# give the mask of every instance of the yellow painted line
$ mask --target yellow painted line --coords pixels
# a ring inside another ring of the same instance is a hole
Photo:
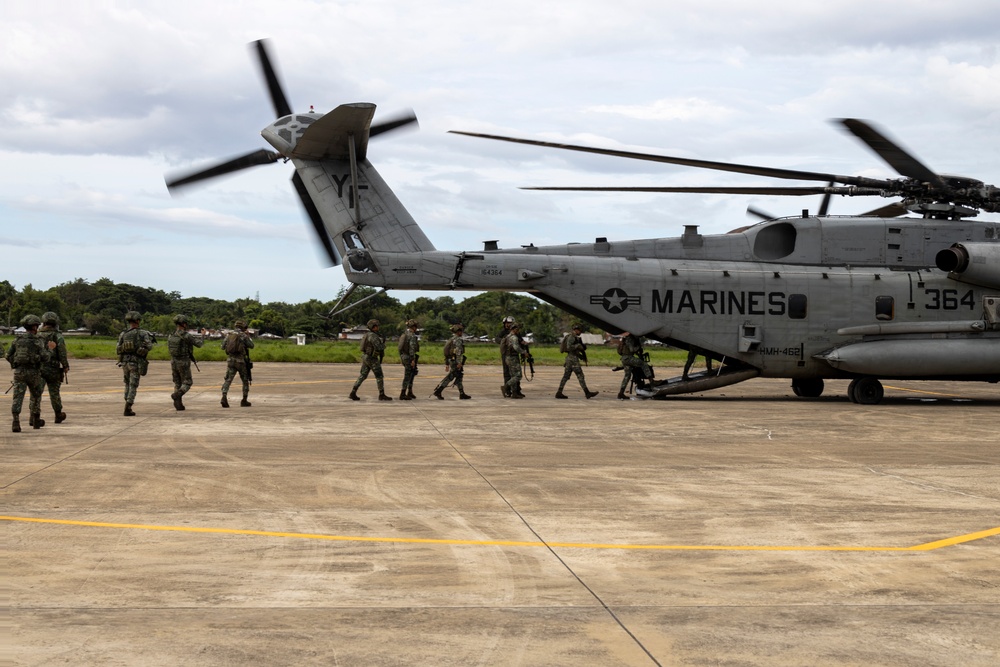
[[[3,521],[126,529],[212,534],[242,535],[352,542],[485,546],[536,547],[555,547],[581,549],[628,550],[755,551],[773,551],[800,552],[804,551],[885,552],[927,551],[981,539],[1000,534],[1000,527],[909,547],[849,546],[775,546],[753,545],[644,545],[554,542],[491,540],[468,540],[448,539],[351,536],[201,527],[114,523],[4,516],[0,516]]]
[[[960,395],[931,391],[885,385],[884,388],[907,392],[931,395],[936,396],[941,396],[955,398],[961,398]]]

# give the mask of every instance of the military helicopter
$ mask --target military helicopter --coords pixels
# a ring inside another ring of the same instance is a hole
[[[721,362],[716,371],[637,384],[638,397],[659,398],[726,386],[755,377],[789,378],[796,396],[820,397],[827,379],[849,379],[848,397],[857,404],[878,404],[884,395],[881,379],[1000,381],[1000,223],[970,220],[980,211],[1000,212],[1000,188],[969,178],[935,173],[868,122],[849,118],[841,123],[896,170],[902,178],[880,179],[735,164],[462,132],[473,137],[775,178],[826,183],[820,186],[600,188],[557,188],[564,189],[746,194],[875,196],[900,199],[861,216],[803,215],[773,219],[718,235],[702,235],[692,223],[680,237],[617,241],[601,237],[591,243],[503,248],[488,240],[480,250],[437,250],[367,159],[369,138],[415,122],[412,112],[374,125],[374,103],[344,104],[325,114],[291,112],[264,42],[253,43],[278,118],[260,133],[275,151],[261,149],[208,168],[166,179],[169,189],[257,165],[290,160],[294,166],[293,184],[331,264],[342,263],[349,283],[391,289],[503,291],[527,292],[613,334],[628,332],[685,349],[696,349]]]

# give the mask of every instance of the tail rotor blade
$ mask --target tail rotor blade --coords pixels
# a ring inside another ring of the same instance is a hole
[[[341,264],[341,258],[328,233],[318,210],[297,171],[292,179],[293,184],[303,206],[307,213],[318,238],[332,267]]]
[[[281,85],[268,53],[266,45],[266,39],[253,42],[257,53],[263,75],[268,88],[269,92],[276,115],[276,119],[292,114],[291,108],[285,96]]]
[[[373,137],[383,133],[391,131],[408,125],[417,123],[417,118],[412,110],[408,110],[399,117],[392,120],[380,122],[371,126],[369,133],[369,137]]]
[[[269,164],[281,159],[281,155],[275,152],[263,149],[255,151],[226,161],[205,169],[173,178],[168,178],[166,182],[168,189],[172,191],[177,188],[207,179],[259,165]]]

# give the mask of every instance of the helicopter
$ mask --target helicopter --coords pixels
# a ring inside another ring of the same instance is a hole
[[[295,168],[292,183],[331,265],[342,264],[351,287],[330,312],[331,317],[358,285],[387,289],[508,291],[528,293],[614,335],[626,332],[705,355],[719,362],[716,369],[665,380],[647,379],[636,383],[635,396],[652,399],[715,389],[758,377],[788,378],[795,395],[812,399],[823,394],[826,379],[850,380],[847,397],[856,404],[877,405],[884,397],[883,380],[946,380],[1000,382],[1000,223],[971,220],[980,212],[1000,212],[1000,188],[966,177],[937,174],[868,121],[847,118],[840,123],[887,162],[901,178],[881,179],[682,158],[458,131],[456,135],[774,178],[825,183],[806,186],[588,188],[535,188],[541,189],[825,196],[820,214],[773,218],[723,234],[702,235],[693,223],[678,237],[618,241],[599,236],[593,243],[501,248],[492,240],[477,250],[437,250],[368,159],[368,139],[417,122],[412,112],[374,124],[375,104],[346,103],[326,113],[291,111],[264,40],[252,43],[277,117],[260,134],[274,150],[261,149],[190,173],[166,177],[168,190],[257,165],[291,161]],[[830,195],[879,197],[899,199],[863,215],[835,216],[825,213]]]

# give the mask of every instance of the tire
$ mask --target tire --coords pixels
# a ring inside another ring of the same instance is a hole
[[[854,394],[857,403],[864,405],[874,405],[878,404],[882,401],[884,394],[884,390],[882,384],[877,378],[871,377],[867,377],[856,380],[857,384],[855,385]]]
[[[792,390],[796,396],[811,398],[816,398],[822,395],[824,388],[824,381],[820,378],[807,378],[803,379],[792,379]]]

